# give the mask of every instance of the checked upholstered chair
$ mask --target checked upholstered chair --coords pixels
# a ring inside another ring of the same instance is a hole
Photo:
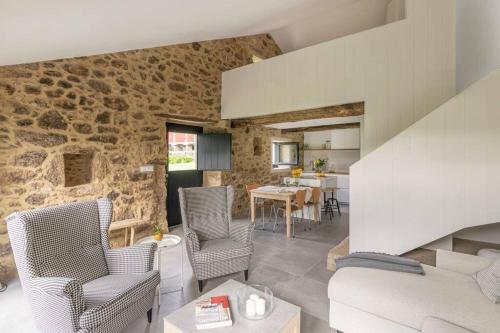
[[[183,228],[186,241],[187,253],[201,292],[203,287],[203,280],[243,271],[247,280],[251,254],[253,253],[252,233],[254,227],[252,223],[238,223],[232,221],[232,207],[234,199],[234,191],[232,186],[225,187],[213,187],[179,188],[179,196]]]
[[[156,288],[160,280],[159,273],[152,270],[156,244],[135,245],[130,247],[115,249],[109,249],[108,230],[112,217],[112,203],[108,198],[98,200],[67,204],[11,214],[7,219],[8,231],[23,289],[31,304],[34,320],[38,330],[45,333],[110,333],[119,332],[140,315],[146,313],[150,323]]]

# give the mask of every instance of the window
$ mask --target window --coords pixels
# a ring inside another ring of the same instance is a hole
[[[272,168],[277,169],[287,168],[291,166],[297,166],[299,163],[299,143],[294,142],[273,141],[272,146]]]
[[[196,160],[197,142],[197,134],[191,133],[169,132],[168,135],[168,165],[169,171],[190,170],[196,170],[197,168]]]

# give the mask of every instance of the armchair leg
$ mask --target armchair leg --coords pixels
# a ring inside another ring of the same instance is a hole
[[[147,315],[148,323],[151,323],[152,321],[152,309],[151,309],[147,311]]]
[[[245,281],[248,281],[248,273],[249,273],[248,269],[243,271],[245,272],[244,273]]]
[[[198,280],[198,285],[199,291],[201,294],[203,287],[203,280]]]

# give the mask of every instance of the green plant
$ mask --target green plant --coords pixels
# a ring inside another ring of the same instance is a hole
[[[317,159],[313,161],[313,167],[316,172],[317,172],[324,171],[322,170],[326,167],[327,161],[327,159]]]
[[[168,160],[169,164],[176,164],[185,163],[189,163],[193,162],[193,157],[189,156],[169,156]]]
[[[162,233],[162,229],[160,225],[161,224],[155,224],[152,229],[153,230],[153,234],[155,234]]]

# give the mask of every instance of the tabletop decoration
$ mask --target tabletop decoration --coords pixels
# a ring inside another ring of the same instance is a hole
[[[273,294],[269,287],[261,285],[247,285],[237,291],[237,295],[238,311],[244,318],[252,320],[260,320],[269,316],[273,310]]]
[[[163,233],[160,224],[155,224],[153,227],[153,235],[155,240],[157,241],[161,241],[163,238]]]
[[[316,173],[316,176],[319,177],[323,177],[324,175],[324,170],[326,167],[327,163],[327,159],[323,159],[319,158],[313,161],[313,168]]]

